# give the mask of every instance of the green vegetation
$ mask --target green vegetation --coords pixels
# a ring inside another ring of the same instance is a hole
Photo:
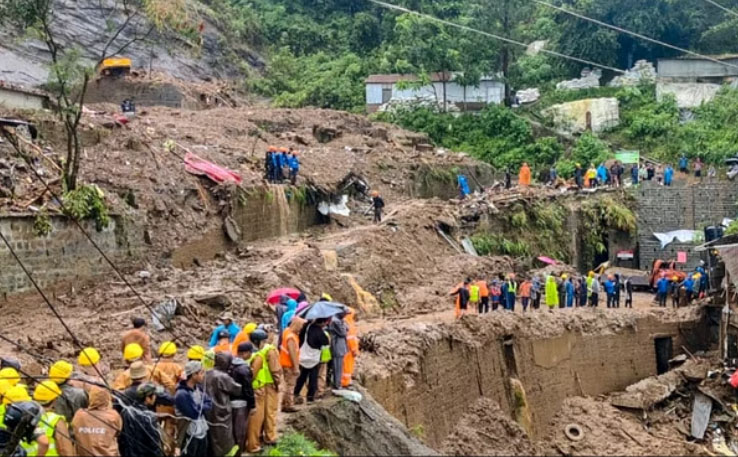
[[[53,227],[51,223],[51,219],[45,209],[38,212],[34,220],[33,231],[35,235],[39,237],[43,237],[47,235],[52,231]]]
[[[517,257],[529,256],[531,251],[530,247],[526,241],[520,240],[513,241],[506,238],[501,235],[482,233],[472,235],[471,241],[478,254],[484,256],[507,255]]]
[[[725,231],[725,235],[733,235],[738,234],[738,220],[734,221],[729,225]]]
[[[330,451],[318,449],[318,445],[312,441],[307,439],[305,436],[299,433],[287,433],[280,438],[276,446],[272,447],[268,447],[262,452],[261,456],[272,457],[286,457],[299,456],[322,457],[330,457],[338,455]]]
[[[91,219],[95,221],[96,229],[100,231],[109,225],[110,219],[103,192],[95,185],[82,185],[75,189],[64,194],[63,200],[67,215],[77,220]]]
[[[598,199],[590,199],[582,203],[581,212],[582,217],[581,226],[586,229],[581,231],[581,239],[583,250],[583,259],[594,259],[596,254],[604,252],[606,247],[603,243],[605,236],[610,229],[633,233],[637,230],[637,223],[635,215],[624,203],[617,202],[610,197],[602,197]]]

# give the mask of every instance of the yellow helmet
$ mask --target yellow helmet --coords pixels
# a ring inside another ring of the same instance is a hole
[[[189,348],[187,352],[187,358],[190,360],[200,360],[200,362],[203,358],[205,353],[205,349],[201,346],[197,345],[194,345]]]
[[[0,380],[6,381],[12,387],[18,384],[20,380],[20,376],[15,368],[9,367],[4,368],[0,369]]]
[[[321,296],[321,300],[328,301],[330,302],[333,301],[332,296],[326,293],[322,293]]]
[[[6,405],[13,403],[19,402],[30,401],[32,400],[24,386],[17,385],[10,388],[5,394],[3,398],[3,404]]]
[[[672,281],[677,282],[679,280],[678,276],[673,276]]]
[[[38,384],[35,388],[32,399],[42,404],[46,404],[53,401],[62,394],[61,390],[58,385],[54,381],[50,380],[45,380]]]
[[[142,347],[136,343],[131,343],[125,346],[123,356],[126,361],[131,362],[141,358],[144,352]]]
[[[88,347],[83,349],[80,353],[78,357],[78,364],[81,366],[90,366],[97,365],[101,358],[98,350],[93,347]]]
[[[589,271],[588,275],[589,277],[593,277],[595,276],[595,272],[593,271]]]
[[[258,325],[255,323],[251,322],[251,323],[246,324],[243,329],[244,333],[248,335],[252,333],[253,331],[257,329]]]
[[[170,341],[164,341],[159,347],[158,351],[159,355],[166,356],[173,356],[177,353],[177,348],[176,344]]]
[[[57,383],[62,383],[69,379],[73,371],[73,367],[72,364],[64,360],[61,360],[56,362],[50,367],[49,372],[49,379]]]
[[[8,390],[12,387],[8,381],[3,379],[0,379],[0,397],[4,396]]]
[[[565,273],[564,272],[561,276],[562,279],[567,279],[568,277],[569,276]]]

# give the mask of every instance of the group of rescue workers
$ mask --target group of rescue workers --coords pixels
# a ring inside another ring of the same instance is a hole
[[[630,277],[623,278],[618,274],[599,275],[591,270],[586,277],[580,276],[576,277],[563,272],[560,276],[551,275],[534,275],[521,281],[516,280],[515,274],[501,275],[491,280],[468,278],[453,288],[450,295],[455,297],[455,316],[458,318],[476,309],[479,314],[483,314],[498,310],[515,311],[516,303],[520,302],[523,312],[540,309],[542,302],[550,311],[556,308],[599,307],[600,298],[604,295],[607,308],[620,308],[622,295],[624,298],[624,308],[633,308],[633,283]],[[708,276],[703,266],[698,266],[695,272],[688,274],[684,280],[679,281],[679,277],[668,278],[663,273],[655,285],[659,306],[666,306],[667,295],[671,294],[673,307],[687,306],[693,299],[706,295],[708,285]]]
[[[298,152],[292,148],[269,146],[266,152],[265,159],[265,179],[272,183],[280,183],[287,179],[294,185],[296,181],[300,168],[300,162],[298,156]]]
[[[29,376],[17,359],[0,358],[0,451],[4,451],[15,435],[19,450],[4,455],[53,456],[176,456],[219,457],[262,452],[262,446],[277,443],[277,414],[281,404],[282,412],[295,412],[303,401],[302,392],[307,382],[307,403],[321,398],[328,389],[343,389],[351,384],[355,358],[358,354],[358,339],[351,307],[331,318],[307,321],[297,316],[298,306],[307,304],[302,294],[297,300],[283,295],[276,306],[276,325],[248,323],[241,329],[231,314],[223,314],[206,348],[198,345],[188,347],[185,362],[177,357],[180,349],[174,341],[161,342],[156,358],[152,354],[150,338],[144,318],[133,318],[131,329],[122,334],[120,347],[126,368],[109,381],[109,363],[105,363],[97,349],[89,347],[79,351],[76,367],[65,359],[53,363],[44,377]],[[35,418],[28,433],[22,432],[19,418],[29,414]],[[324,293],[320,301],[330,301],[331,297]]]

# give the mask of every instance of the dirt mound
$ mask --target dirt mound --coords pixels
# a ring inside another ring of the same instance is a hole
[[[645,429],[638,417],[631,413],[624,412],[610,405],[607,400],[577,397],[566,400],[562,409],[553,419],[554,431],[543,443],[549,444],[545,454],[583,455],[710,455],[703,446],[677,439],[679,432],[673,428],[669,430],[659,429]],[[563,430],[568,424],[577,424],[583,432],[579,441],[568,439]]]
[[[530,440],[523,428],[502,411],[496,402],[487,398],[481,398],[469,408],[469,412],[462,417],[454,431],[448,436],[442,445],[441,450],[445,455],[481,455],[496,456],[519,455],[544,455],[541,448]]]

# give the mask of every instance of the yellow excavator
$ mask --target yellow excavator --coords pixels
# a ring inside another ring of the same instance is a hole
[[[121,77],[130,73],[132,66],[132,62],[130,58],[115,56],[104,59],[98,66],[98,74],[104,77]]]

